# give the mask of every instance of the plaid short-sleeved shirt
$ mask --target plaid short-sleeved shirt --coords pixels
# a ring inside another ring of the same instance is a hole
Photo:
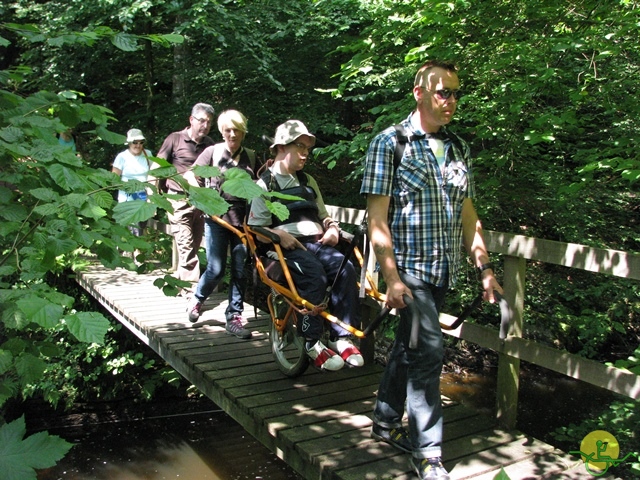
[[[379,134],[372,140],[367,153],[363,180],[360,193],[390,196],[389,221],[397,264],[399,269],[423,281],[439,286],[454,285],[462,254],[462,228],[461,213],[464,200],[474,196],[469,146],[463,140],[443,128],[440,132],[445,134],[444,148],[446,160],[442,172],[426,138],[414,139],[406,144],[402,159],[395,173],[393,161],[397,138],[395,129],[391,126]],[[426,135],[423,131],[414,130],[409,117],[402,122],[408,137]]]

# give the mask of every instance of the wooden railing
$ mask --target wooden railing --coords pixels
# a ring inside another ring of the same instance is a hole
[[[527,260],[543,262],[591,272],[636,280],[640,280],[640,254],[596,248],[575,244],[552,241],[499,232],[485,230],[485,239],[489,252],[502,255],[504,275],[501,281],[509,307],[510,321],[509,335],[501,341],[497,329],[468,322],[453,330],[442,330],[447,334],[496,351],[499,357],[496,409],[498,422],[504,427],[510,429],[515,427],[516,421],[521,360],[534,364],[636,400],[640,399],[640,376],[629,371],[608,366],[534,341],[523,339],[523,319]],[[364,210],[327,206],[331,217],[344,224],[361,225],[364,215]],[[455,317],[442,313],[441,322],[451,324]],[[373,268],[373,259],[369,264],[369,268]]]

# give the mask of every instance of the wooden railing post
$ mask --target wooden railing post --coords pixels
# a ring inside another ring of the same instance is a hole
[[[517,416],[520,364],[520,360],[499,351],[498,356],[497,397],[496,412],[497,420],[500,426],[508,430],[515,429]],[[504,259],[504,272],[503,287],[506,299],[509,305],[510,323],[509,336],[522,337],[526,262],[523,258],[506,255]]]

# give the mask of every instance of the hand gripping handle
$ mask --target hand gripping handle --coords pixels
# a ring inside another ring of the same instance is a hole
[[[379,313],[376,317],[367,327],[364,331],[364,336],[366,337],[371,334],[388,315],[392,308],[385,306]],[[405,294],[404,293],[403,300],[407,306],[408,305],[413,302],[412,298]]]
[[[500,340],[505,340],[508,334],[510,323],[511,316],[510,309],[508,303],[504,297],[495,289],[493,293],[495,299],[498,301],[500,308],[501,313],[501,317],[499,335]]]

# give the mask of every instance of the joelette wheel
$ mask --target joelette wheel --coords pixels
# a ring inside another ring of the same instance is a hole
[[[304,373],[308,367],[310,360],[305,351],[304,344],[304,338],[298,335],[295,323],[295,312],[291,306],[287,303],[281,295],[276,295],[270,294],[268,298],[269,309],[272,316],[272,320],[270,330],[270,339],[272,351],[276,362],[282,373],[288,377],[297,377]]]

